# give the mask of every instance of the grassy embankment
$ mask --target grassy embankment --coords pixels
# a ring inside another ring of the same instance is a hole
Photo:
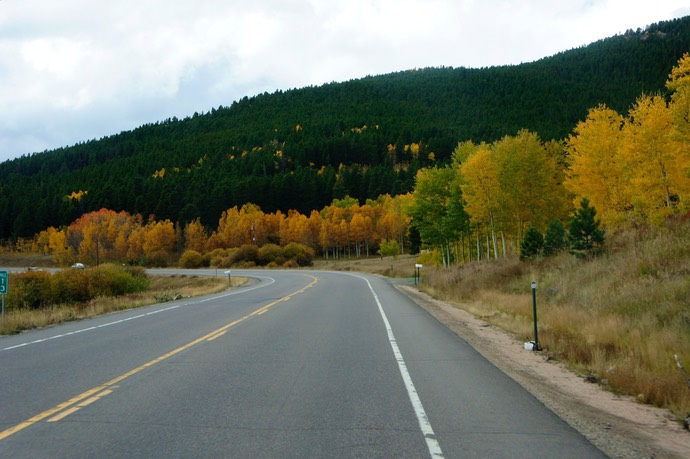
[[[219,292],[228,288],[228,281],[225,277],[195,276],[175,275],[177,276],[148,276],[144,287],[139,291],[112,296],[108,295],[97,295],[87,301],[68,301],[55,304],[27,307],[18,307],[12,303],[12,299],[19,300],[18,295],[7,296],[5,321],[0,321],[0,334],[18,333],[24,330],[44,327],[70,321],[82,319],[122,310],[140,307],[184,297],[200,296]],[[28,272],[14,275],[31,278],[31,289],[35,292],[47,287],[51,288],[50,284],[40,281],[52,276],[48,273],[36,272]],[[83,273],[67,270],[65,274],[66,284],[73,280],[75,276]],[[20,286],[12,285],[10,295],[19,289],[26,290],[26,284]],[[236,278],[232,280],[234,286],[242,284],[246,279]],[[55,296],[55,282],[53,282],[51,293]],[[22,295],[21,299],[25,304],[27,295]],[[93,286],[93,278],[88,282]]]
[[[586,262],[568,254],[523,263],[514,258],[456,266],[450,269],[427,270],[421,289],[511,333],[518,339],[527,341],[534,340],[531,281],[537,281],[538,328],[539,344],[550,355],[567,363],[573,370],[598,381],[614,392],[634,396],[641,402],[667,408],[683,419],[690,411],[690,389],[674,358],[676,354],[685,368],[690,368],[690,221],[673,222],[660,230],[641,229],[607,235],[607,253]]]

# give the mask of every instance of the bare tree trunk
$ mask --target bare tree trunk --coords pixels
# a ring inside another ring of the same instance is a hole
[[[482,250],[481,245],[479,241],[479,231],[477,231],[477,261],[480,261],[482,258]]]

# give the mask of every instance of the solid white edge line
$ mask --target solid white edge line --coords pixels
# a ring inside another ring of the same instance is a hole
[[[398,364],[398,367],[407,390],[410,400],[415,412],[421,430],[424,436],[430,454],[432,458],[443,458],[444,456],[431,425],[425,410],[417,392],[399,348],[391,326],[384,311],[381,303],[369,280],[362,276],[350,274],[361,279],[366,282],[375,300],[387,331],[389,341]]]

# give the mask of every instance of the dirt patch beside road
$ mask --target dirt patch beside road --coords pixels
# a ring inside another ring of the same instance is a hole
[[[546,352],[532,352],[524,349],[524,343],[519,342],[501,330],[450,304],[436,300],[412,287],[397,285],[399,289],[410,297],[460,337],[465,340],[486,358],[530,392],[550,409],[580,432],[606,454],[613,458],[690,458],[690,433],[675,420],[668,411],[638,403],[633,398],[617,396],[598,385],[587,382],[581,377],[568,370],[565,366],[549,358]]]

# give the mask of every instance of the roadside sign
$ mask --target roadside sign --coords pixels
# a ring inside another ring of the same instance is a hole
[[[8,292],[8,272],[6,271],[0,271],[0,294],[7,294]]]

